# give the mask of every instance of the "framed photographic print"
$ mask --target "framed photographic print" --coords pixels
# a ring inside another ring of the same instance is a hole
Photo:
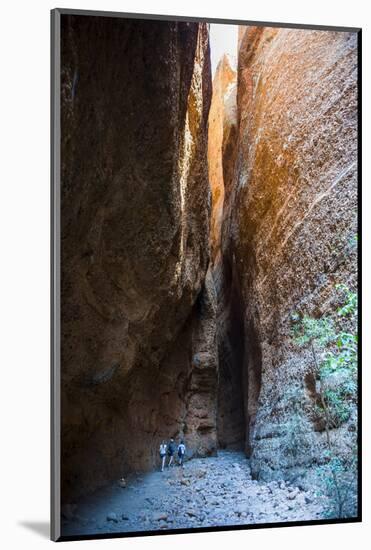
[[[359,387],[359,298],[360,183],[361,29],[57,9],[52,14],[52,539],[63,540],[361,521]]]

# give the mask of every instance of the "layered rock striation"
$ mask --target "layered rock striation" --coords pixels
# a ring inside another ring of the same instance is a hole
[[[210,208],[207,160],[207,122],[211,96],[211,77],[207,24],[131,20],[62,15],[61,121],[62,125],[61,163],[62,225],[61,262],[61,327],[62,497],[64,501],[132,471],[152,468],[156,464],[159,442],[164,438],[186,435],[190,454],[203,455],[214,452],[216,445],[216,408],[217,357],[215,352],[215,296],[212,278],[208,276]]]

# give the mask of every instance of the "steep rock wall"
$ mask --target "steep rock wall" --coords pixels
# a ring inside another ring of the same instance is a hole
[[[237,74],[229,57],[225,54],[218,64],[213,81],[213,90],[209,116],[208,141],[208,159],[209,177],[212,199],[212,210],[211,217],[210,238],[211,258],[214,262],[220,248],[222,219],[223,215],[224,191],[225,186],[223,169],[225,164],[223,150],[223,146],[229,133],[231,128],[235,126],[236,122],[236,84]]]
[[[244,340],[244,402],[246,426],[245,444],[255,476],[268,479],[284,477],[291,467],[309,466],[312,454],[300,448],[294,460],[285,450],[288,427],[293,415],[292,394],[297,391],[302,397],[300,404],[301,413],[307,420],[315,438],[324,437],[311,421],[309,412],[313,407],[312,396],[305,382],[312,360],[293,345],[290,318],[294,311],[316,317],[336,308],[334,286],[342,282],[354,289],[356,282],[354,237],[357,231],[357,178],[356,171],[357,149],[357,94],[356,90],[357,36],[351,33],[261,28],[247,28],[239,35],[238,84],[238,141],[233,182],[224,213],[222,248],[232,261],[231,269],[238,281],[243,320]]]
[[[200,345],[201,334],[206,334],[209,342],[215,337],[215,312],[210,278],[206,278],[209,255],[209,192],[207,168],[207,120],[211,96],[211,80],[207,26],[203,24],[128,20],[92,17],[62,15],[62,73],[61,77],[62,249],[61,302],[62,496],[64,500],[92,489],[131,470],[142,470],[155,466],[159,441],[188,432],[190,453],[207,454],[216,449],[215,412],[217,361],[214,353]],[[195,382],[202,379],[202,392],[195,391]]]
[[[213,93],[209,116],[208,149],[209,176],[212,195],[212,207],[210,239],[212,270],[217,296],[217,341],[219,364],[217,422],[218,430],[218,442],[221,447],[242,445],[245,435],[243,405],[242,371],[244,343],[243,324],[239,304],[239,295],[238,282],[233,271],[228,245],[222,252],[222,221],[229,203],[230,188],[232,184],[236,149],[237,127],[237,73],[228,56],[224,55],[217,67],[213,81]]]

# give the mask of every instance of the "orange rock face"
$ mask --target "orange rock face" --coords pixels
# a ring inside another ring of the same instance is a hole
[[[229,259],[230,269],[240,293],[245,350],[243,372],[246,449],[251,458],[254,475],[262,477],[281,477],[286,468],[305,464],[307,459],[299,450],[296,462],[282,451],[292,410],[291,396],[294,389],[302,393],[302,415],[311,399],[304,380],[312,361],[292,345],[290,314],[295,311],[314,316],[336,310],[334,285],[343,282],[352,289],[356,288],[356,248],[353,243],[357,230],[357,91],[356,87],[357,37],[352,33],[262,28],[247,28],[240,36],[238,68],[238,144],[229,204],[224,210],[222,247]]]
[[[218,403],[217,412],[218,442],[221,447],[232,446],[240,447],[243,443],[245,435],[245,427],[243,409],[242,365],[243,361],[244,337],[241,326],[239,296],[235,284],[236,280],[230,268],[229,253],[229,246],[226,239],[222,239],[222,223],[230,204],[231,189],[233,182],[237,135],[237,75],[228,57],[224,56],[219,63],[213,81],[213,93],[209,117],[208,150],[209,178],[212,194],[212,205],[210,242],[212,269],[217,295],[217,340],[219,363]],[[224,248],[221,252],[222,243]]]
[[[211,257],[213,262],[220,248],[221,230],[225,188],[223,165],[223,146],[227,139],[232,127],[236,125],[236,88],[237,74],[231,65],[231,60],[225,54],[218,65],[213,82],[213,93],[209,116],[208,145],[208,156],[209,178],[212,197],[212,209],[210,235]]]

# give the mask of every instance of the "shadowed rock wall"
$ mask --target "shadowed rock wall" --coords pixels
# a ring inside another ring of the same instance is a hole
[[[62,493],[65,500],[133,470],[147,469],[155,466],[160,439],[189,433],[188,444],[191,454],[206,454],[214,451],[216,442],[215,415],[217,364],[215,354],[200,341],[212,343],[215,336],[214,298],[211,280],[206,275],[209,258],[209,192],[207,168],[207,120],[211,96],[211,80],[207,26],[203,24],[131,20],[62,15],[61,123],[62,199],[61,355],[62,365]],[[202,384],[202,392],[194,388]]]

